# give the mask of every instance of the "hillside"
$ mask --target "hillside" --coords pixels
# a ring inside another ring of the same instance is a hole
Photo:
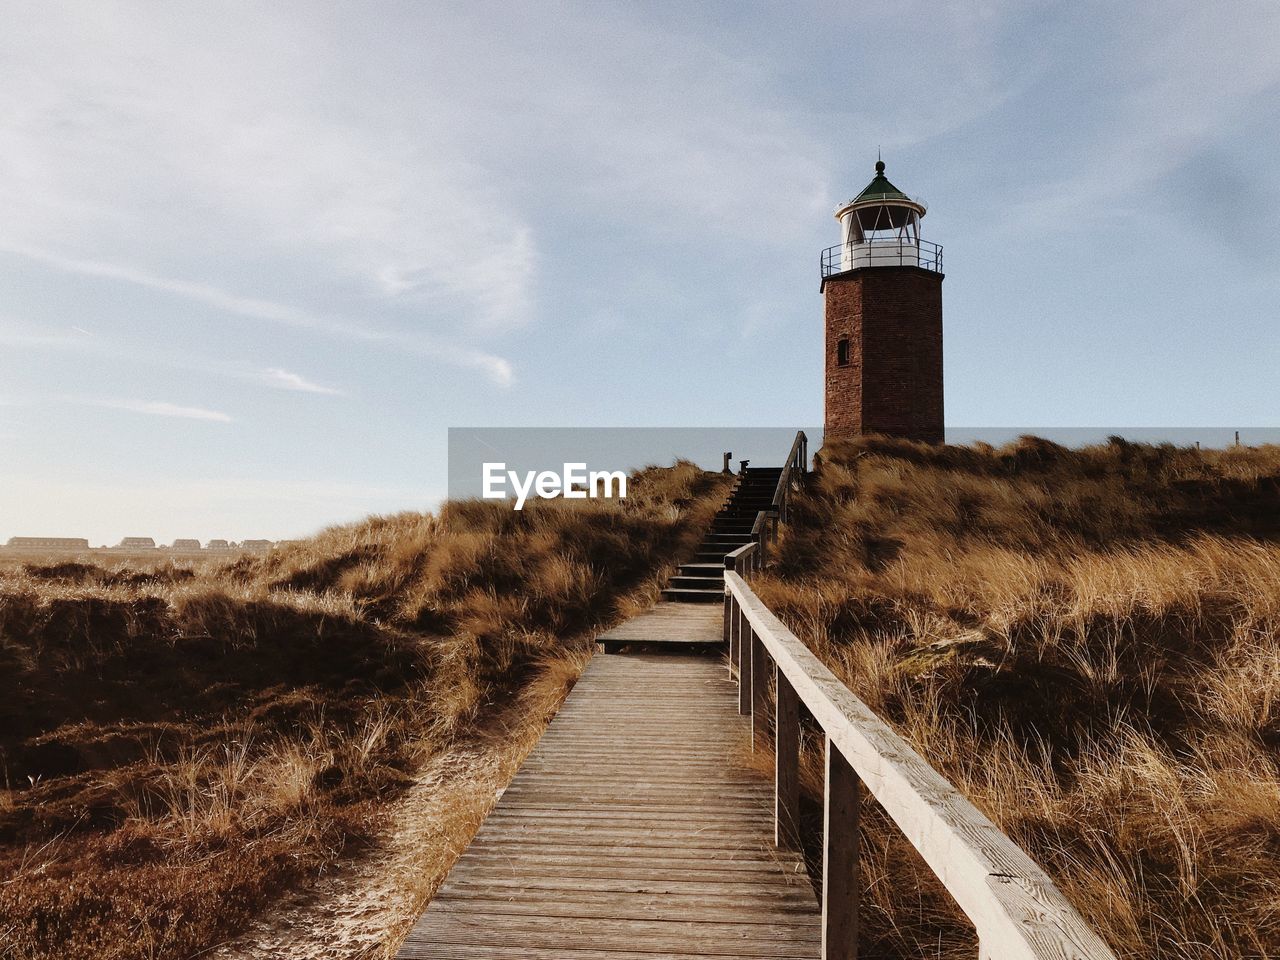
[[[1076,451],[1028,437],[1006,447],[943,448],[877,439],[828,446],[782,537],[775,567],[755,584],[759,594],[847,683],[1033,856],[1123,958],[1221,960],[1280,953],[1280,493],[1280,447],[1207,451],[1112,442]],[[972,931],[895,828],[873,815],[864,825],[864,948],[870,956],[973,957]]]
[[[411,920],[494,797],[494,769],[509,775],[579,671],[594,631],[653,599],[675,560],[691,550],[727,490],[727,479],[683,462],[672,468],[649,468],[633,477],[626,501],[535,502],[518,514],[505,505],[472,501],[447,504],[439,516],[407,514],[336,528],[265,557],[246,557],[224,567],[109,570],[78,564],[0,569],[0,767],[0,938],[18,959],[87,956],[122,959],[195,956],[233,935],[281,895],[379,840],[394,804],[429,769],[451,771],[433,787],[434,844],[402,880],[414,890],[403,921]]]
[[[364,856],[400,825],[405,797],[421,796],[412,857],[395,860],[395,886],[409,889],[376,923],[361,915],[362,955],[378,958],[422,907],[583,666],[593,633],[650,602],[675,561],[690,552],[727,489],[727,479],[682,464],[637,475],[627,501],[534,503],[520,513],[480,501],[449,504],[439,516],[407,514],[334,529],[282,551],[217,567],[106,570],[77,564],[0,571],[0,877],[0,936],[21,958],[193,956],[226,941],[288,895]],[[1280,448],[1186,449],[1114,441],[1079,451],[1029,437],[1004,447],[930,447],[882,439],[827,445],[792,509],[769,571],[752,582],[758,593],[846,682],[1034,857],[1125,960],[1219,960],[1280,954],[1280,461]],[[907,843],[871,806],[864,823],[862,946],[867,957],[973,957],[972,931]],[[806,754],[811,817],[817,812],[819,742],[811,737]],[[277,955],[265,938],[256,951],[215,957]]]

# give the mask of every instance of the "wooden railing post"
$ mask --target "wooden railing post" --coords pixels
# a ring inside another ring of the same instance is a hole
[[[739,605],[736,598],[726,587],[723,614],[723,635],[728,654],[728,665],[730,680],[734,676],[737,652],[737,626],[739,622],[738,611]],[[736,558],[727,555],[724,560],[724,565],[727,572],[736,572],[737,568]]]
[[[824,811],[824,838],[822,917],[822,960],[857,960],[859,893],[859,850],[861,783],[853,768],[828,737],[826,744],[826,777]]]
[[[737,680],[740,688],[743,683],[747,682],[748,674],[744,672],[744,661],[743,652],[749,640],[744,629],[746,623],[745,616],[740,603],[737,608],[735,633],[736,631],[735,666],[737,673]]]
[[[752,751],[756,749],[758,743],[762,743],[767,735],[766,724],[766,709],[768,694],[768,683],[771,663],[762,639],[752,631],[751,656],[752,663],[751,676],[751,713]]]
[[[739,646],[739,713],[744,716],[750,715],[752,702],[753,680],[752,647],[755,640],[754,632],[746,616],[745,611],[740,611]]]
[[[763,568],[768,537],[768,514],[764,511],[759,511],[756,516],[751,531],[751,537],[753,549],[750,556],[750,563],[749,568],[753,573]]]
[[[799,750],[800,744],[799,699],[794,687],[775,664],[775,842],[777,846],[791,850],[799,850]]]
[[[737,599],[730,594],[726,596],[725,607],[725,629],[728,635],[729,653],[729,668],[731,678],[737,670],[739,639],[740,614]]]

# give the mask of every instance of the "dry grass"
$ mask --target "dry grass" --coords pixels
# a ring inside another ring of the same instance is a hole
[[[469,746],[488,761],[479,771],[465,760],[439,773],[434,783],[436,797],[443,797],[435,824],[438,830],[433,842],[415,844],[411,867],[400,870],[400,876],[408,880],[404,891],[409,901],[398,924],[391,929],[382,946],[368,960],[391,960],[416,918],[422,913],[496,801],[495,787],[505,787],[536,744],[546,726],[586,666],[590,655],[588,649],[579,649],[548,660],[534,679],[522,689],[517,708],[507,712],[501,721],[486,726]]]
[[[1003,448],[930,448],[879,439],[829,447],[781,542],[777,566],[755,586],[762,597],[845,681],[1037,860],[1122,957],[1200,960],[1280,956],[1280,447],[1210,451],[1132,445],[1120,440],[1075,452],[1029,437]],[[872,957],[973,956],[971,930],[892,825],[872,815],[864,832],[870,900],[866,908],[864,948]]]
[[[690,551],[725,493],[725,479],[681,464],[638,474],[625,501],[537,502],[518,514],[499,503],[449,503],[439,517],[407,514],[334,529],[270,555],[208,569],[105,570],[75,565],[0,570],[0,942],[14,958],[141,958],[194,956],[238,931],[286,888],[308,880],[379,833],[389,807],[436,757],[491,748],[518,757],[547,715],[546,692],[567,690],[594,631],[655,589],[679,557]],[[453,845],[485,809],[460,775],[455,806],[441,803],[442,842]],[[420,899],[428,896],[442,869],[424,871]]]

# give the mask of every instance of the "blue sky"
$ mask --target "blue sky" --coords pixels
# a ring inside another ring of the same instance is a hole
[[[1091,3],[817,4],[32,3],[8,0],[0,61],[0,540],[12,535],[291,537],[368,513],[429,506],[444,493],[446,428],[459,425],[786,426],[821,422],[821,316],[817,251],[839,240],[832,208],[867,183],[879,147],[895,184],[930,203],[923,235],[944,245],[947,419],[952,426],[1276,426],[1280,361],[1276,324],[1280,285],[1280,7],[1273,3]]]

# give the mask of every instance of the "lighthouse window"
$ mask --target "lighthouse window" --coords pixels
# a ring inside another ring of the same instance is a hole
[[[849,342],[847,338],[843,338],[838,341],[837,348],[837,364],[840,366],[847,366],[849,363]]]

